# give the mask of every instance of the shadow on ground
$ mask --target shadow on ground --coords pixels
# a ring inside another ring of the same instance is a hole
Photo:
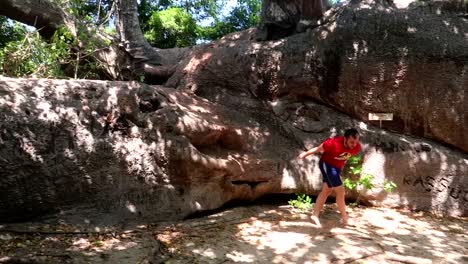
[[[356,207],[347,209],[354,220],[355,226],[345,227],[340,224],[339,215],[334,205],[327,204],[321,218],[324,226],[320,229],[309,221],[310,214],[284,205],[265,205],[265,204],[230,208],[218,213],[171,223],[143,224],[129,224],[125,227],[82,226],[56,222],[52,224],[36,223],[17,224],[4,226],[0,229],[0,237],[3,243],[0,249],[0,263],[370,263],[461,263],[467,260],[468,251],[466,247],[468,222],[466,218],[440,218],[424,213],[417,213],[381,208],[370,208]]]

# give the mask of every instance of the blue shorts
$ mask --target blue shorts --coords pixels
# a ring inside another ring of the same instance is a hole
[[[327,184],[329,188],[341,186],[342,184],[341,177],[340,179],[341,170],[337,168],[322,161],[321,162],[320,160],[319,165],[323,178],[323,182]]]

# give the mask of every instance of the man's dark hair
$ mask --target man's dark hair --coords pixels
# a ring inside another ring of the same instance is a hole
[[[345,137],[348,138],[351,136],[354,138],[358,137],[359,135],[359,133],[357,129],[353,128],[350,128],[346,130],[344,134]]]

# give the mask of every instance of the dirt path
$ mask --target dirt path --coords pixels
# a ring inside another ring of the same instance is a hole
[[[356,222],[356,226],[343,228],[339,222],[339,216],[333,205],[327,205],[322,216],[323,228],[318,228],[309,221],[309,214],[303,213],[288,206],[257,205],[230,209],[209,216],[172,223],[160,223],[156,225],[137,225],[125,228],[72,225],[62,222],[55,225],[47,225],[40,223],[6,225],[0,226],[0,263],[197,263],[418,263],[468,263],[468,222],[466,218],[439,218],[428,214],[407,212],[381,208],[349,208],[350,215]]]

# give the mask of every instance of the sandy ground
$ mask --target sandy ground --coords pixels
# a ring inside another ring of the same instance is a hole
[[[47,223],[29,223],[0,225],[0,263],[181,263],[418,263],[468,263],[468,218],[443,218],[428,214],[381,208],[347,208],[356,225],[345,227],[340,224],[339,215],[334,205],[327,204],[321,218],[323,227],[319,228],[309,221],[310,213],[300,211],[289,206],[259,205],[232,208],[208,216],[171,223],[145,224],[133,224],[126,227],[69,224],[60,219],[53,224]]]

